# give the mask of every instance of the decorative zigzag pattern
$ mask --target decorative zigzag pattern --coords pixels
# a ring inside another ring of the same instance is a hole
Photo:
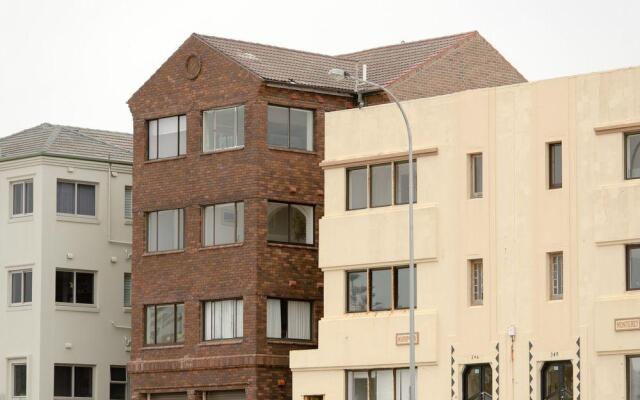
[[[499,362],[500,354],[500,349],[499,351],[500,346],[499,341],[496,345],[496,355],[495,359],[496,363],[496,381],[495,379],[496,385],[495,396],[495,400],[499,400],[500,386],[499,374],[500,370],[500,360]]]
[[[455,350],[453,346],[451,346],[451,399],[453,400],[455,397],[455,372],[454,365],[455,361],[454,356]]]
[[[581,388],[580,390],[581,384],[580,380],[581,378],[581,341],[579,336],[576,343],[577,347],[577,354],[576,352],[577,360],[576,364],[577,372],[576,378],[577,380],[577,385],[576,387],[577,391],[576,396],[576,400],[580,400],[581,398],[581,392],[580,394]]]
[[[534,380],[533,373],[534,368],[533,365],[533,355],[532,351],[533,347],[533,343],[529,341],[529,396],[530,400],[533,400],[533,378]]]

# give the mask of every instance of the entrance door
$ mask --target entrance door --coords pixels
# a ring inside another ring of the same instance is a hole
[[[573,400],[573,369],[571,361],[559,361],[557,362],[548,362],[544,364],[542,371],[542,400]]]
[[[463,378],[464,400],[492,400],[492,369],[490,364],[477,364],[475,365],[468,365],[465,369]]]

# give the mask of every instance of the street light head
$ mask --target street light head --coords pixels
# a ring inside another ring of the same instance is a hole
[[[337,82],[343,81],[348,77],[348,73],[344,70],[339,68],[333,68],[329,70],[328,75],[332,78]]]

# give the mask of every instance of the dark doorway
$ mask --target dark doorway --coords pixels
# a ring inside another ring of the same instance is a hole
[[[491,400],[493,392],[492,389],[492,369],[490,364],[476,364],[466,366],[463,377],[464,395],[463,400]]]
[[[557,362],[548,362],[544,364],[542,371],[542,400],[573,400],[573,367],[571,361],[559,361]]]

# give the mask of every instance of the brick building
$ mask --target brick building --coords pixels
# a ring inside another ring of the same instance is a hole
[[[323,214],[323,175],[319,165],[324,155],[324,113],[356,106],[353,82],[333,82],[326,72],[335,66],[354,73],[362,62],[369,66],[369,78],[395,91],[401,99],[438,95],[461,90],[523,82],[524,78],[476,32],[373,49],[336,57],[193,34],[128,101],[134,120],[134,179],[132,357],[129,368],[134,399],[291,399],[290,350],[317,347],[317,321],[322,315],[322,275],[318,267],[318,220]],[[384,103],[387,98],[374,91],[365,92],[366,104]]]

